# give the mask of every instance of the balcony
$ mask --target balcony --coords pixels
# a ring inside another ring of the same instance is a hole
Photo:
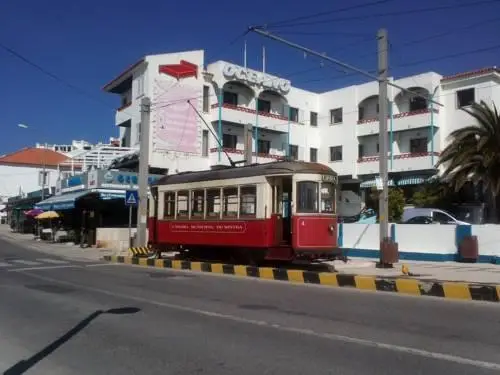
[[[394,155],[391,169],[391,164],[390,155],[388,158],[388,166],[390,172],[399,172],[434,169],[440,154],[439,152],[424,152],[422,153],[406,153]],[[358,159],[357,164],[357,175],[374,174],[379,174],[379,156],[369,156]]]
[[[284,159],[284,153],[268,154],[259,153],[258,155],[253,151],[253,162],[263,163],[267,163]],[[237,149],[231,148],[224,148],[223,150],[228,154],[234,162],[236,162],[244,160],[244,150]],[[218,148],[210,148],[210,160],[212,166],[218,164],[218,160],[217,156]],[[229,165],[229,162],[225,154],[221,154],[221,163],[225,165]]]
[[[409,130],[427,127],[431,125],[430,122],[430,109],[423,109],[414,111],[399,113],[393,115],[392,126],[392,130],[393,132]],[[379,134],[379,121],[377,117],[358,121],[357,130],[357,136],[366,136]],[[436,109],[432,109],[436,115],[440,112]],[[388,118],[388,130],[390,130],[390,118]],[[438,126],[436,124],[437,120],[434,120],[434,126]]]
[[[222,121],[227,122],[244,125],[250,123],[255,125],[256,121],[258,122],[258,126],[264,128],[278,132],[286,133],[288,130],[288,117],[278,114],[259,111],[257,121],[257,112],[255,109],[244,106],[240,106],[224,103],[222,106],[222,112],[221,117]],[[218,104],[214,104],[211,106],[212,110],[212,121],[218,121]]]

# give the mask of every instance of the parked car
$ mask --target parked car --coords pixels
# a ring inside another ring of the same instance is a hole
[[[431,208],[405,208],[403,214],[402,219],[402,223],[425,224],[444,224],[467,225],[471,224],[457,219],[450,214],[445,211],[439,209]],[[415,218],[420,218],[413,220],[412,222],[408,222]]]

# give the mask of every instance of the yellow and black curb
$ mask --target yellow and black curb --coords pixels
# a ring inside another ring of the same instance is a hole
[[[134,256],[143,256],[147,255],[151,253],[151,248],[149,247],[133,247],[129,248],[129,250],[132,254]]]
[[[421,280],[413,278],[382,278],[374,276],[367,276],[347,274],[283,269],[214,263],[161,259],[154,259],[118,256],[104,256],[104,260],[111,262],[160,268],[166,268],[232,275],[307,284],[316,284],[334,287],[350,287],[363,290],[391,292],[402,294],[418,296],[431,296],[452,299],[473,300],[495,302],[500,302],[500,285],[474,284],[459,282],[448,282]]]

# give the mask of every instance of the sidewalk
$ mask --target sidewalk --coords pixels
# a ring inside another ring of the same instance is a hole
[[[101,248],[80,248],[79,246],[72,243],[54,243],[43,241],[35,240],[33,234],[24,234],[12,232],[8,225],[0,225],[0,238],[18,245],[48,254],[55,255],[71,259],[83,261],[95,261],[102,260],[103,256],[119,255],[119,252],[111,249]]]
[[[384,278],[399,278],[406,277],[429,281],[445,281],[476,283],[483,283],[500,285],[500,265],[480,263],[436,262],[404,261],[396,263],[392,269],[382,269],[376,268],[376,264],[377,260],[361,258],[349,258],[348,264],[341,261],[327,262],[329,264],[333,264],[335,268],[339,273],[360,275],[373,276]],[[411,275],[404,275],[402,271],[403,265],[406,265]]]

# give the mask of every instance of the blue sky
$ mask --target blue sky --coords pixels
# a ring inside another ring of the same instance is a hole
[[[198,0],[183,2],[152,0],[141,2],[122,0],[71,2],[59,0],[40,1],[30,0],[5,0],[0,7],[0,43],[11,48],[80,90],[75,90],[47,76],[0,48],[1,103],[0,120],[0,155],[39,142],[63,143],[74,139],[105,140],[119,133],[114,124],[114,111],[118,104],[118,97],[101,92],[101,87],[130,64],[146,54],[205,48],[207,62],[222,59],[242,64],[243,39],[229,44],[251,24],[263,24],[374,1],[356,0],[352,3],[315,0],[254,0],[250,2],[220,0],[210,2]],[[277,34],[367,70],[376,69],[376,30],[381,27],[387,27],[392,48],[390,56],[390,74],[396,77],[433,70],[444,75],[499,64],[500,48],[476,54],[469,54],[447,59],[440,57],[497,45],[500,20],[500,1],[478,5],[423,13],[410,11],[415,9],[475,3],[479,0],[451,0],[410,2],[402,0],[388,0],[383,4],[335,13],[322,17],[295,22],[292,27],[270,28]],[[247,38],[249,67],[261,69],[261,47],[266,45],[267,71],[289,78],[294,86],[317,91],[322,91],[365,81],[359,76],[341,77],[344,73],[330,66],[321,67],[318,60],[251,33]],[[30,130],[18,128],[18,123],[29,124]],[[433,37],[421,43],[408,43],[429,37]],[[395,12],[404,13],[396,15],[384,15]],[[467,29],[461,27],[475,25]]]

